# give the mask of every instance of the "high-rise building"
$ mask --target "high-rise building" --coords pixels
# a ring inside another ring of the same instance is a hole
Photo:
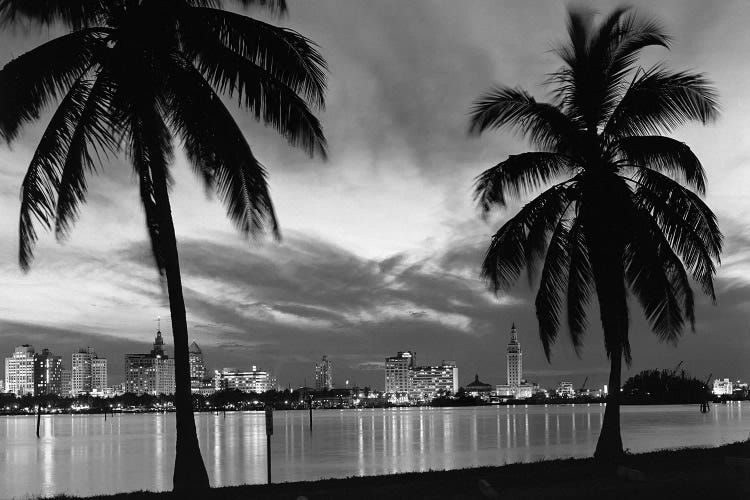
[[[69,397],[71,394],[71,385],[72,373],[70,369],[63,368],[61,371],[61,396],[65,397]]]
[[[409,399],[424,401],[428,401],[440,396],[445,396],[454,394],[458,392],[458,370],[455,361],[442,361],[441,365],[433,366],[415,366],[409,370],[410,379],[409,390]]]
[[[164,352],[164,343],[160,329],[157,329],[155,340],[151,352],[146,354],[125,354],[125,391],[137,394],[150,394],[154,395],[165,394],[175,394],[175,376],[174,361]]]
[[[35,395],[63,395],[62,378],[63,365],[61,356],[55,356],[46,347],[41,353],[36,353],[35,358],[34,372],[35,386]]]
[[[506,354],[507,362],[507,385],[512,388],[516,388],[520,386],[523,380],[522,373],[522,352],[520,344],[517,337],[517,330],[513,322],[511,330],[511,339],[508,345]]]
[[[316,363],[315,368],[315,390],[330,390],[334,388],[332,370],[332,362],[324,355],[320,363]]]
[[[73,353],[71,367],[71,396],[94,394],[92,393],[103,394],[106,388],[107,378],[107,362],[105,358],[99,358],[96,353],[91,347],[79,349],[78,353]]]
[[[106,358],[94,358],[92,361],[92,394],[102,395],[106,392],[108,380],[108,363]]]
[[[262,393],[267,391],[276,389],[276,380],[267,372],[258,370],[256,366],[252,366],[252,369],[248,371],[242,371],[235,368],[224,368],[220,371],[215,371],[214,381],[216,390],[231,390],[235,389],[245,392],[249,392]]]
[[[534,391],[534,385],[523,380],[522,351],[515,325],[513,322],[511,329],[511,337],[506,350],[506,374],[507,384],[496,385],[495,394],[500,397],[505,398],[525,399],[531,397]]]
[[[410,389],[410,369],[415,367],[416,361],[416,353],[411,351],[398,352],[396,356],[385,358],[385,393],[391,395],[408,397]]]
[[[35,352],[33,347],[28,344],[24,344],[15,348],[13,356],[5,358],[5,391],[9,393],[14,393],[20,396],[28,394],[35,395]]]
[[[189,365],[191,384],[191,392],[196,393],[200,392],[203,380],[205,378],[206,372],[202,351],[195,341],[189,345]]]
[[[189,358],[190,376],[191,380],[195,380],[200,381],[205,378],[206,372],[202,351],[195,341],[189,345]]]

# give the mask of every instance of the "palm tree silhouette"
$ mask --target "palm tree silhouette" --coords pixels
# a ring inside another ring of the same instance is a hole
[[[10,143],[26,123],[37,119],[50,103],[60,101],[36,149],[21,188],[19,262],[28,271],[36,238],[35,221],[62,239],[68,234],[87,193],[86,177],[102,166],[103,157],[125,152],[135,172],[156,265],[166,279],[175,345],[176,413],[176,457],[173,483],[175,491],[190,492],[210,485],[197,440],[191,400],[188,353],[188,334],[177,248],[169,197],[170,171],[176,140],[180,140],[189,160],[208,190],[216,191],[226,206],[228,215],[243,235],[256,235],[269,231],[278,236],[278,228],[263,168],[219,95],[236,98],[244,109],[313,156],[326,157],[326,142],[320,125],[311,108],[323,108],[327,67],[313,43],[297,32],[224,10],[224,5],[261,6],[281,14],[287,12],[284,0],[0,0],[0,18],[5,23],[30,22],[45,25],[62,23],[72,30],[12,60],[0,72],[0,135]]]
[[[648,46],[669,46],[670,40],[659,23],[621,7],[595,24],[591,10],[570,10],[568,25],[569,40],[555,51],[565,64],[545,82],[553,87],[551,103],[538,102],[524,90],[495,86],[475,101],[470,113],[470,133],[479,134],[488,129],[511,128],[528,138],[538,151],[514,155],[479,175],[475,187],[475,197],[485,216],[494,206],[505,207],[508,199],[519,199],[551,184],[502,226],[493,237],[482,265],[482,276],[496,293],[513,287],[525,267],[530,281],[540,280],[535,303],[541,341],[547,358],[559,331],[563,309],[573,345],[579,354],[587,326],[587,310],[594,292],[598,301],[606,351],[611,364],[607,405],[595,456],[609,461],[623,455],[619,414],[622,359],[631,364],[631,352],[628,334],[628,290],[639,300],[654,333],[663,341],[676,343],[687,322],[694,327],[694,300],[689,275],[714,302],[713,280],[723,241],[715,216],[697,195],[705,193],[706,177],[700,161],[684,143],[662,135],[691,120],[707,124],[717,117],[716,91],[702,74],[671,71],[661,64],[645,69],[636,65],[640,51]]]

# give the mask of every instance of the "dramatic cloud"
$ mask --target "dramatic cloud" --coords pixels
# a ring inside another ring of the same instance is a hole
[[[576,357],[563,331],[548,365],[536,336],[532,287],[523,279],[512,293],[495,298],[478,279],[478,267],[491,236],[517,205],[482,222],[470,198],[475,175],[528,145],[506,133],[489,134],[479,139],[466,136],[466,114],[473,99],[495,82],[523,86],[543,100],[547,94],[540,82],[559,65],[549,47],[565,36],[563,2],[473,2],[316,0],[290,3],[290,16],[278,22],[303,32],[319,44],[331,67],[327,109],[321,114],[332,151],[329,163],[310,160],[244,113],[235,113],[255,152],[269,170],[272,191],[282,225],[283,241],[244,242],[236,235],[218,199],[208,199],[181,154],[175,159],[173,207],[179,241],[191,337],[202,346],[210,367],[259,365],[274,372],[283,385],[309,383],[314,362],[326,353],[334,362],[335,379],[383,387],[382,359],[400,350],[416,350],[420,364],[456,359],[462,385],[478,373],[485,382],[505,381],[505,346],[512,321],[520,328],[526,375],[546,385],[566,378],[577,384],[590,374],[590,386],[606,383],[607,367],[595,305],[581,360]],[[25,341],[66,355],[79,346],[91,345],[110,360],[111,381],[121,381],[123,353],[147,350],[160,315],[164,332],[169,330],[167,300],[149,253],[142,213],[131,167],[117,159],[89,180],[89,199],[69,240],[59,246],[51,235],[42,236],[32,272],[23,276],[16,265],[18,192],[22,176],[45,124],[43,120],[27,129],[11,150],[0,148],[0,355],[8,352]],[[717,212],[726,237],[726,250],[717,283],[717,305],[698,300],[696,333],[687,332],[677,348],[657,342],[637,307],[632,312],[633,371],[650,367],[671,367],[681,361],[694,375],[750,378],[747,313],[750,302],[750,197],[750,145],[747,54],[750,44],[745,3],[670,0],[635,4],[664,21],[675,39],[672,51],[648,51],[646,61],[667,60],[672,67],[704,70],[720,90],[723,115],[717,125],[679,129],[674,136],[692,146],[708,170],[708,202]],[[31,30],[2,33],[0,56],[3,63],[55,35],[55,30]],[[602,13],[620,2],[595,2]]]

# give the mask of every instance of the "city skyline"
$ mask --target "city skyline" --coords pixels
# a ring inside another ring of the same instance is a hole
[[[511,322],[511,328],[505,330],[510,332],[510,342],[503,344],[503,349],[498,358],[500,364],[495,372],[489,372],[482,377],[489,380],[493,386],[508,388],[516,386],[529,377],[523,376],[527,373],[533,377],[533,382],[540,387],[553,388],[561,382],[571,382],[575,387],[579,378],[583,381],[590,381],[591,385],[606,386],[606,377],[602,377],[603,382],[598,382],[595,374],[582,373],[581,377],[566,376],[565,372],[550,374],[535,375],[541,371],[522,368],[522,352],[515,322]],[[164,341],[160,326],[156,327],[154,342],[150,343],[153,348],[149,354],[139,354],[125,353],[124,361],[117,362],[117,358],[105,358],[98,360],[104,362],[105,383],[101,387],[127,386],[128,357],[138,357],[141,362],[143,357],[154,358],[158,355],[163,355],[166,362],[169,357],[168,342]],[[266,366],[262,360],[249,359],[246,363],[233,364],[217,359],[207,363],[202,349],[196,341],[191,341],[191,377],[192,379],[194,354],[200,355],[203,375],[208,378],[227,369],[241,372],[246,369],[252,372],[259,366]],[[297,383],[287,379],[277,373],[269,370],[281,390],[290,387],[294,389],[309,386],[317,388],[318,382],[316,377],[322,364],[327,363],[331,367],[334,360],[323,354],[321,358],[313,359],[307,369],[312,372],[312,378],[305,377]],[[356,379],[352,379],[352,386],[369,387],[387,392],[387,385],[382,382],[382,375],[391,356],[387,356],[384,362],[374,369],[367,370],[375,373],[375,380],[380,380],[373,383],[357,383]],[[88,352],[97,357],[96,350],[90,346],[74,348],[71,352],[71,360],[70,365],[63,360],[64,371],[71,372],[77,355]],[[730,380],[746,380],[745,377],[719,370],[710,372],[714,376],[710,380],[722,380],[722,378]],[[462,372],[467,374],[464,379],[458,378],[458,387],[464,387],[474,380],[467,373],[478,373],[479,369],[466,367]],[[405,352],[410,357],[408,366],[417,368],[415,351],[399,351],[398,356]],[[57,358],[67,359],[58,351],[44,346],[38,353],[53,354]],[[17,350],[21,347],[30,347],[35,350],[35,345],[25,342],[14,345],[13,349]],[[665,368],[669,366],[652,366],[643,369],[653,369]],[[345,385],[331,383],[330,388],[344,387]],[[631,369],[623,379],[638,372]],[[109,370],[107,366],[114,366],[114,370]],[[161,316],[156,321],[161,324]],[[425,368],[434,368],[426,364]],[[351,379],[346,378],[347,385]],[[442,363],[446,363],[444,355]],[[700,374],[692,374],[700,378]],[[680,365],[686,363],[681,360]],[[243,367],[238,369],[234,365]],[[331,382],[333,377],[329,375]]]
[[[563,378],[605,384],[608,367],[597,322],[593,321],[580,361],[563,336],[547,364],[537,337],[532,292],[524,282],[498,300],[486,291],[478,276],[483,250],[503,214],[483,223],[471,201],[472,178],[499,158],[522,149],[521,141],[501,134],[473,140],[466,137],[466,112],[473,98],[495,80],[541,92],[540,77],[558,66],[548,47],[563,36],[564,4],[520,5],[506,12],[498,2],[480,2],[468,13],[458,5],[412,2],[408,5],[324,2],[291,5],[292,16],[279,22],[304,32],[319,43],[331,66],[329,104],[322,118],[331,147],[330,163],[313,162],[240,114],[239,123],[268,170],[284,239],[280,242],[246,243],[238,238],[216,200],[207,201],[181,156],[176,159],[174,204],[191,338],[200,344],[208,360],[223,358],[230,367],[260,364],[295,386],[310,377],[309,365],[325,353],[336,358],[336,377],[373,385],[379,382],[383,356],[411,346],[432,360],[457,351],[457,364],[490,380],[502,382],[506,325],[515,320],[522,332],[527,375],[549,386]],[[152,318],[165,313],[166,301],[151,263],[141,211],[132,209],[138,196],[126,169],[114,169],[111,177],[92,177],[89,204],[82,208],[80,221],[64,246],[45,233],[41,238],[34,270],[23,276],[16,266],[17,230],[15,216],[0,220],[0,276],[6,285],[0,293],[0,350],[7,352],[25,341],[59,352],[67,345],[96,345],[110,356],[113,374],[121,373],[123,355],[150,341]],[[695,376],[704,376],[723,365],[737,378],[750,379],[747,309],[750,298],[750,275],[744,251],[750,238],[746,220],[750,204],[734,187],[748,184],[744,120],[748,105],[740,82],[750,79],[750,70],[732,63],[750,43],[742,24],[742,4],[727,2],[710,7],[701,2],[636,2],[635,7],[665,20],[675,41],[670,53],[646,53],[646,62],[663,58],[675,67],[698,67],[721,89],[723,116],[715,126],[679,128],[673,135],[691,145],[707,167],[709,185],[707,203],[716,210],[727,243],[717,280],[718,306],[698,299],[696,335],[687,332],[676,349],[651,337],[640,311],[633,307],[633,366],[624,376],[646,368],[675,366],[681,359]],[[18,186],[43,123],[37,123],[21,136],[12,150],[0,150],[0,206],[5,214],[18,214]],[[7,61],[54,33],[36,37],[20,31],[4,33],[0,55]],[[598,2],[601,12],[608,10],[617,2]],[[518,44],[532,28],[538,36]],[[366,28],[352,20],[369,18]],[[435,51],[445,57],[424,58]],[[719,54],[710,48],[727,47]],[[726,33],[736,34],[727,44]]]

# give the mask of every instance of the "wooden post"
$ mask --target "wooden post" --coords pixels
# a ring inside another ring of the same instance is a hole
[[[273,405],[267,404],[265,408],[266,425],[267,447],[267,480],[268,484],[271,484],[271,437],[273,433]]]
[[[309,429],[311,433],[313,428],[312,401],[312,397],[310,397],[308,402],[309,404]]]
[[[40,431],[41,411],[41,406],[40,404],[37,408],[37,416],[36,433],[36,437],[39,438],[40,436]]]

